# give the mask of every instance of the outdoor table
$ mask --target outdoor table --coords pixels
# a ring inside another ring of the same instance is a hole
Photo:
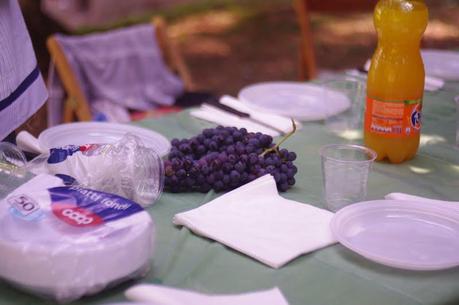
[[[126,301],[122,293],[134,283],[154,283],[206,293],[238,293],[279,287],[291,305],[448,305],[459,304],[459,268],[440,271],[422,272],[407,271],[384,266],[365,259],[338,244],[301,256],[278,270],[270,268],[217,242],[195,235],[185,228],[172,225],[172,217],[177,213],[199,207],[220,195],[212,191],[206,194],[198,193],[164,193],[159,201],[148,209],[156,224],[157,232],[156,249],[152,262],[152,268],[146,278],[122,284],[96,295],[79,300],[74,304],[104,304],[113,302]],[[382,199],[384,195],[393,192],[403,192],[432,198],[448,200],[459,200],[459,150],[455,149],[456,114],[453,97],[459,90],[459,83],[448,83],[446,89],[425,94],[424,107],[423,143],[416,157],[412,160],[399,165],[384,163],[375,163],[369,179],[368,199]],[[319,150],[322,145],[333,143],[344,143],[348,141],[327,131],[322,121],[308,123],[284,144],[287,149],[295,151],[299,157],[295,162],[299,170],[294,187],[281,195],[287,198],[321,207],[322,181]],[[188,110],[170,116],[138,122],[138,125],[158,131],[170,139],[189,137],[197,134],[204,128],[212,125],[190,117]],[[28,305],[53,304],[52,301],[40,299],[16,289],[2,282],[0,286],[0,305]]]

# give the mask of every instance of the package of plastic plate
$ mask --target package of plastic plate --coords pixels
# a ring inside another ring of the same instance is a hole
[[[0,201],[0,277],[18,287],[34,294],[54,299],[61,303],[72,301],[84,296],[96,293],[109,286],[144,275],[148,271],[154,248],[154,224],[148,213],[137,203],[116,195],[89,189],[77,185],[66,186],[60,178],[44,174],[39,174],[17,188]]]
[[[164,183],[164,171],[163,162],[155,150],[144,146],[139,137],[131,134],[127,134],[117,142],[112,144],[89,143],[85,145],[70,145],[63,147],[50,148],[49,154],[41,155],[28,164],[28,169],[35,173],[46,173],[59,176],[69,185],[77,185],[109,193],[116,194],[134,201],[143,206],[152,205],[161,195]]]

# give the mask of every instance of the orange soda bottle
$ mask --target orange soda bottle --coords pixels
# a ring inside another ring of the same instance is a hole
[[[420,137],[422,101],[424,89],[425,72],[420,50],[420,41],[428,23],[428,10],[423,0],[381,0],[377,3],[374,13],[374,22],[378,35],[378,46],[373,56],[367,82],[367,100],[365,113],[364,134],[364,141],[366,146],[376,151],[378,155],[377,160],[387,159],[392,163],[400,163],[414,157],[418,149]]]

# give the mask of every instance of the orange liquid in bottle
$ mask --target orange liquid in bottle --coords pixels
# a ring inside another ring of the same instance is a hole
[[[367,104],[365,118],[364,142],[366,146],[376,151],[378,155],[377,160],[387,159],[392,163],[400,163],[415,157],[419,144],[420,136],[422,100],[424,89],[425,72],[420,52],[420,41],[428,22],[428,10],[424,2],[420,0],[380,0],[375,8],[374,17],[374,22],[378,35],[378,46],[373,57],[367,83]]]

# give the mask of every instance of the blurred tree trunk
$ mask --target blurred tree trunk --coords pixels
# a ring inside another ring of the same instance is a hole
[[[34,48],[37,59],[40,69],[44,76],[46,77],[50,58],[46,46],[46,40],[48,36],[57,32],[65,32],[63,27],[43,13],[41,9],[41,0],[19,0],[22,11]]]

